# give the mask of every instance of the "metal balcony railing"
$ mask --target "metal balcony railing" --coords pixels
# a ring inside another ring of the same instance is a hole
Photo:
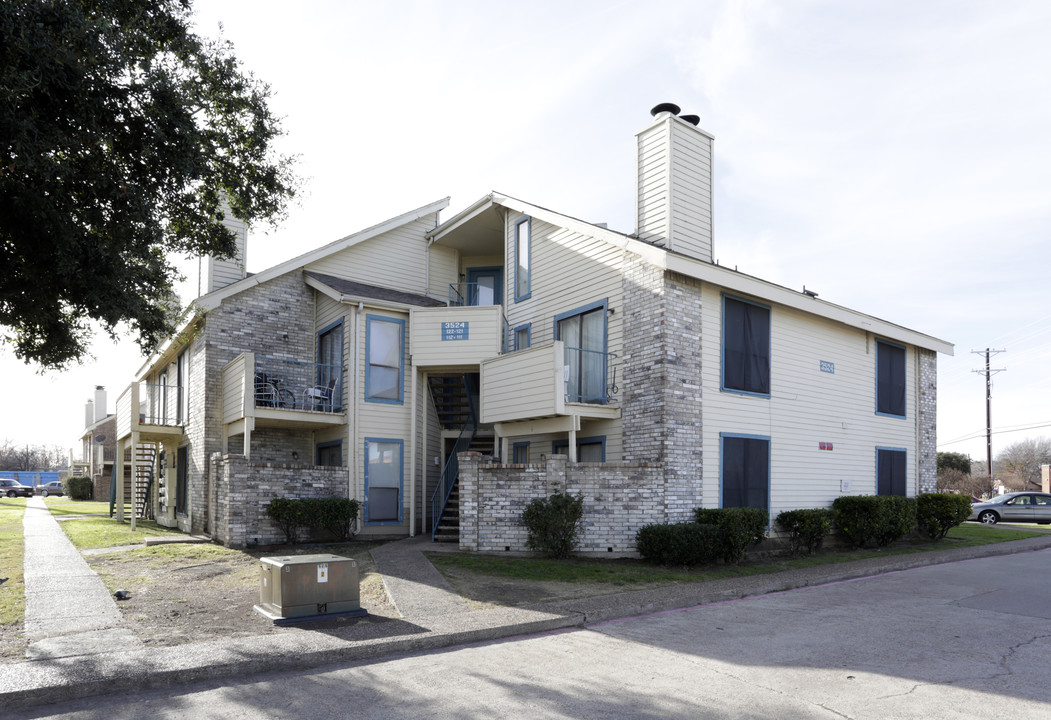
[[[565,402],[597,404],[608,404],[619,391],[616,381],[616,370],[612,361],[617,357],[613,353],[566,346],[564,350]]]
[[[343,369],[341,365],[308,362],[256,356],[253,381],[256,407],[338,413],[343,411]]]
[[[183,388],[177,385],[141,383],[139,393],[139,423],[152,425],[174,427],[180,426],[185,422],[181,415],[180,408],[184,407],[182,395]]]

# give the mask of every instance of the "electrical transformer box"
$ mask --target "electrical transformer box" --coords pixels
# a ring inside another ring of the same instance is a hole
[[[254,607],[257,611],[273,620],[315,618],[319,616],[340,615],[365,615],[360,605],[358,566],[355,560],[331,554],[314,554],[260,558],[260,604]]]

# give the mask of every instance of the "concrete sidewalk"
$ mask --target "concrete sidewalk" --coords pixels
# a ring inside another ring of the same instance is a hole
[[[294,634],[261,636],[149,649],[129,644],[113,602],[93,572],[86,565],[38,500],[26,512],[27,632],[44,633],[39,620],[48,609],[72,601],[85,607],[77,624],[67,626],[69,635],[37,638],[31,646],[32,662],[0,665],[0,708],[26,707],[91,696],[169,687],[198,680],[239,677],[266,671],[306,669],[336,663],[345,663],[586,625],[597,622],[869,576],[928,565],[1051,548],[1051,535],[994,545],[872,559],[771,574],[569,600],[524,607],[472,611],[421,553],[445,549],[424,538],[407,539],[380,547],[372,552],[386,587],[403,620],[355,625],[353,639],[335,637],[321,629]],[[29,549],[42,540],[51,544],[50,550]],[[64,586],[67,581],[80,589],[71,592]],[[52,553],[63,559],[50,563]]]

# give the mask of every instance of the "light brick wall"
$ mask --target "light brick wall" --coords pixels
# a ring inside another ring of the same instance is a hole
[[[211,472],[216,520],[213,538],[229,547],[243,547],[253,545],[281,544],[285,542],[284,533],[266,516],[266,506],[276,497],[299,499],[308,498],[347,497],[347,477],[345,468],[316,467],[312,465],[301,465],[249,462],[243,455],[225,455],[216,452],[211,458]]]
[[[919,493],[937,492],[937,435],[936,420],[937,398],[937,356],[934,351],[918,349],[920,364],[919,391],[919,485]]]
[[[460,549],[486,552],[527,551],[527,532],[520,519],[527,504],[532,500],[560,491],[583,496],[584,510],[581,536],[576,549],[579,553],[634,554],[636,531],[643,525],[666,522],[668,500],[663,469],[654,463],[568,463],[565,455],[550,456],[544,465],[482,465],[478,453],[463,453],[460,460]]]

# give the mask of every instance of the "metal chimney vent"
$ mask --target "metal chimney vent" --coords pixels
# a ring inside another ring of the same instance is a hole
[[[689,114],[691,115],[682,115],[678,117],[688,123],[696,127],[699,125],[700,116]]]
[[[651,115],[654,117],[662,113],[667,112],[677,116],[681,110],[679,106],[673,103],[661,103],[651,109]]]

